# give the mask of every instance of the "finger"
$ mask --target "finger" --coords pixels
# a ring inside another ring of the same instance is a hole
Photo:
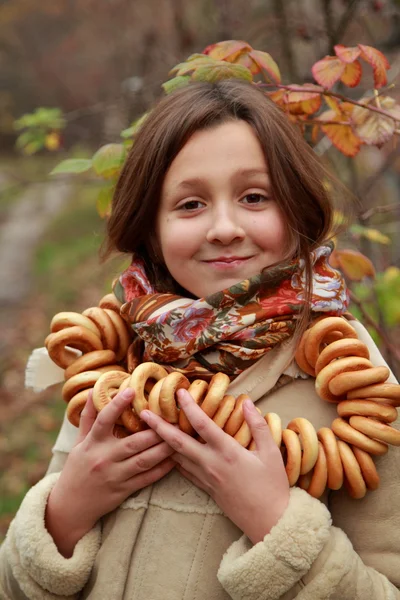
[[[187,470],[182,466],[178,464],[176,468],[180,474],[190,481],[199,488],[208,493],[206,488],[202,482],[194,475],[189,471]]]
[[[131,489],[131,493],[148,486],[156,482],[163,477],[173,469],[177,465],[170,456],[163,461],[151,469],[140,474],[132,477],[126,482]]]
[[[156,432],[151,429],[148,429],[138,432],[120,440],[120,441],[116,446],[113,454],[113,458],[116,462],[125,460],[163,441],[163,440]]]
[[[93,403],[93,393],[90,389],[88,396],[85,406],[82,412],[80,417],[79,428],[76,444],[78,444],[84,440],[92,428],[97,416],[97,411]]]
[[[227,436],[218,425],[217,426],[194,401],[190,394],[185,389],[180,389],[177,393],[180,407],[184,410],[186,416],[193,427],[205,442],[215,447],[220,447],[225,444]]]
[[[172,448],[177,452],[189,458],[194,462],[198,464],[202,461],[207,448],[205,445],[201,444],[180,430],[157,415],[147,410],[145,410],[140,413],[140,417]]]
[[[256,446],[256,450],[261,454],[266,455],[270,452],[271,446],[275,446],[275,444],[268,426],[265,420],[257,410],[250,399],[246,399],[243,404],[243,413],[252,435]]]
[[[117,394],[98,414],[95,423],[94,423],[90,433],[95,440],[102,440],[106,437],[113,434],[113,430],[114,426],[124,410],[130,405],[134,396],[134,392],[132,388],[128,388],[122,392]]]
[[[162,442],[119,463],[121,471],[120,470],[122,480],[127,480],[136,475],[152,469],[167,458],[171,456],[175,452],[166,442]]]

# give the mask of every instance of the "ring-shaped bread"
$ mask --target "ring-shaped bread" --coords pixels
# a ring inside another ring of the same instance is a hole
[[[319,449],[317,433],[312,424],[306,419],[302,417],[297,417],[289,422],[287,429],[295,431],[295,433],[299,435],[303,453],[301,463],[300,474],[304,474],[310,472],[316,463],[318,456]]]
[[[88,329],[78,326],[72,326],[53,333],[49,336],[47,348],[49,356],[57,365],[63,369],[67,369],[76,359],[77,356],[68,351],[68,347],[79,350],[84,354],[97,350],[103,350],[101,339],[94,333]]]
[[[333,420],[331,427],[332,431],[341,439],[350,444],[354,445],[371,454],[379,456],[388,453],[388,445],[376,440],[372,440],[368,436],[357,430],[346,421],[340,417]]]
[[[322,427],[317,432],[318,441],[323,445],[327,462],[328,474],[327,483],[328,489],[337,490],[341,488],[343,484],[343,479],[344,473],[336,438],[332,430],[327,427]]]
[[[75,375],[82,372],[92,370],[97,370],[97,368],[113,364],[116,360],[115,353],[111,350],[104,349],[102,350],[94,351],[83,355],[75,360],[65,371],[64,376],[66,380]]]

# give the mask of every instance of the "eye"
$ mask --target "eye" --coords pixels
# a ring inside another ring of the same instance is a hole
[[[260,204],[269,200],[269,197],[259,193],[252,193],[245,195],[242,199],[242,200],[245,204],[256,205]]]
[[[190,200],[188,201],[187,201],[183,204],[179,206],[179,210],[190,211],[194,211],[202,207],[203,205],[202,201],[196,200]]]

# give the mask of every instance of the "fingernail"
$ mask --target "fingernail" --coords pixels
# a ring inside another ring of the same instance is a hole
[[[255,407],[254,404],[251,399],[247,398],[244,402],[244,406],[247,407],[245,408],[251,412],[253,412],[255,411]]]
[[[132,388],[127,388],[122,392],[121,397],[124,400],[132,399],[134,395],[134,392]]]

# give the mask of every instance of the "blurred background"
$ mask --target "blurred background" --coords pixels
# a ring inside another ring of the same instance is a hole
[[[99,215],[99,183],[92,174],[49,177],[50,170],[64,158],[88,158],[102,145],[121,141],[120,132],[131,125],[164,93],[160,85],[167,80],[170,68],[210,44],[224,40],[245,40],[254,48],[270,53],[280,67],[284,84],[312,82],[311,66],[333,50],[334,44],[374,46],[384,53],[392,67],[389,71],[390,95],[400,103],[400,0],[168,0],[3,0],[0,7],[0,542],[27,489],[44,475],[65,408],[58,385],[38,394],[24,388],[25,363],[32,349],[43,345],[52,315],[60,311],[81,311],[96,304],[110,289],[111,280],[128,264],[120,256],[101,266],[98,257],[105,222]],[[393,370],[399,375],[400,274],[399,195],[400,155],[395,138],[380,147],[364,146],[355,158],[345,157],[325,138],[320,139],[315,149],[352,193],[355,228],[344,243],[370,258],[378,274],[350,285],[361,303],[351,308],[368,326]],[[41,149],[28,144],[17,146],[16,120],[40,107],[61,109],[67,124],[60,135],[47,137]],[[355,99],[374,86],[370,69],[361,88],[345,92]]]

